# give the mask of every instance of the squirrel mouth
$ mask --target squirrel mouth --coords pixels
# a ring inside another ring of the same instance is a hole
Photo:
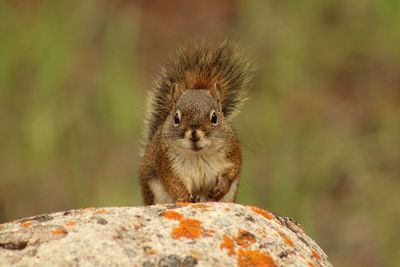
[[[201,150],[202,148],[198,146],[195,144],[194,143],[191,149],[196,152]]]

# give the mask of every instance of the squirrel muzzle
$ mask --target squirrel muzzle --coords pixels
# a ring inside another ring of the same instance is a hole
[[[204,131],[195,126],[192,126],[190,129],[185,132],[185,139],[188,139],[191,143],[189,147],[194,151],[199,151],[204,148],[204,138],[205,134]]]

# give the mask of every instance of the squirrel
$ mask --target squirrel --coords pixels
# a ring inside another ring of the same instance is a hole
[[[139,168],[139,175],[144,203],[148,205],[160,203],[212,201],[235,202],[238,185],[238,178],[242,162],[242,156],[239,142],[231,124],[231,120],[238,112],[240,107],[247,98],[246,92],[254,72],[254,68],[248,60],[243,58],[237,45],[225,40],[213,45],[205,42],[198,43],[191,47],[182,48],[178,50],[175,56],[171,57],[166,67],[162,68],[148,97],[145,125],[145,149]]]

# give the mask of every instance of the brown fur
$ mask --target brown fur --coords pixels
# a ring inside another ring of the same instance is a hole
[[[209,195],[210,199],[217,201],[219,201],[222,197],[226,195],[230,188],[232,183],[238,178],[240,172],[240,168],[242,161],[240,146],[238,142],[235,137],[235,139],[228,143],[229,147],[228,151],[227,158],[233,165],[232,167],[225,170],[222,174],[217,181],[216,187],[212,189]],[[236,199],[236,191],[235,194],[233,201]]]
[[[226,41],[214,46],[210,46],[204,43],[196,46],[193,50],[183,49],[179,51],[177,57],[171,61],[168,68],[163,70],[161,77],[149,98],[147,125],[147,143],[140,167],[140,179],[144,201],[147,205],[163,202],[196,202],[205,200],[224,201],[234,201],[236,196],[238,178],[242,161],[240,146],[235,133],[232,128],[230,120],[238,110],[245,97],[245,91],[252,73],[252,69],[248,63],[240,59],[236,47]],[[217,123],[211,123],[213,112],[217,118]],[[178,125],[174,122],[178,112],[180,117]],[[194,142],[191,138],[192,134],[200,139]]]

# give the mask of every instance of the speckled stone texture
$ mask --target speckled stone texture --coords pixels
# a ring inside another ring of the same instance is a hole
[[[305,234],[300,226],[288,218],[274,215],[268,211],[256,207],[230,203],[200,203],[194,204],[179,203],[142,207],[89,208],[49,214],[26,218],[11,222],[0,224],[0,266],[7,266],[118,266],[283,266],[331,266],[325,254],[312,239]]]

